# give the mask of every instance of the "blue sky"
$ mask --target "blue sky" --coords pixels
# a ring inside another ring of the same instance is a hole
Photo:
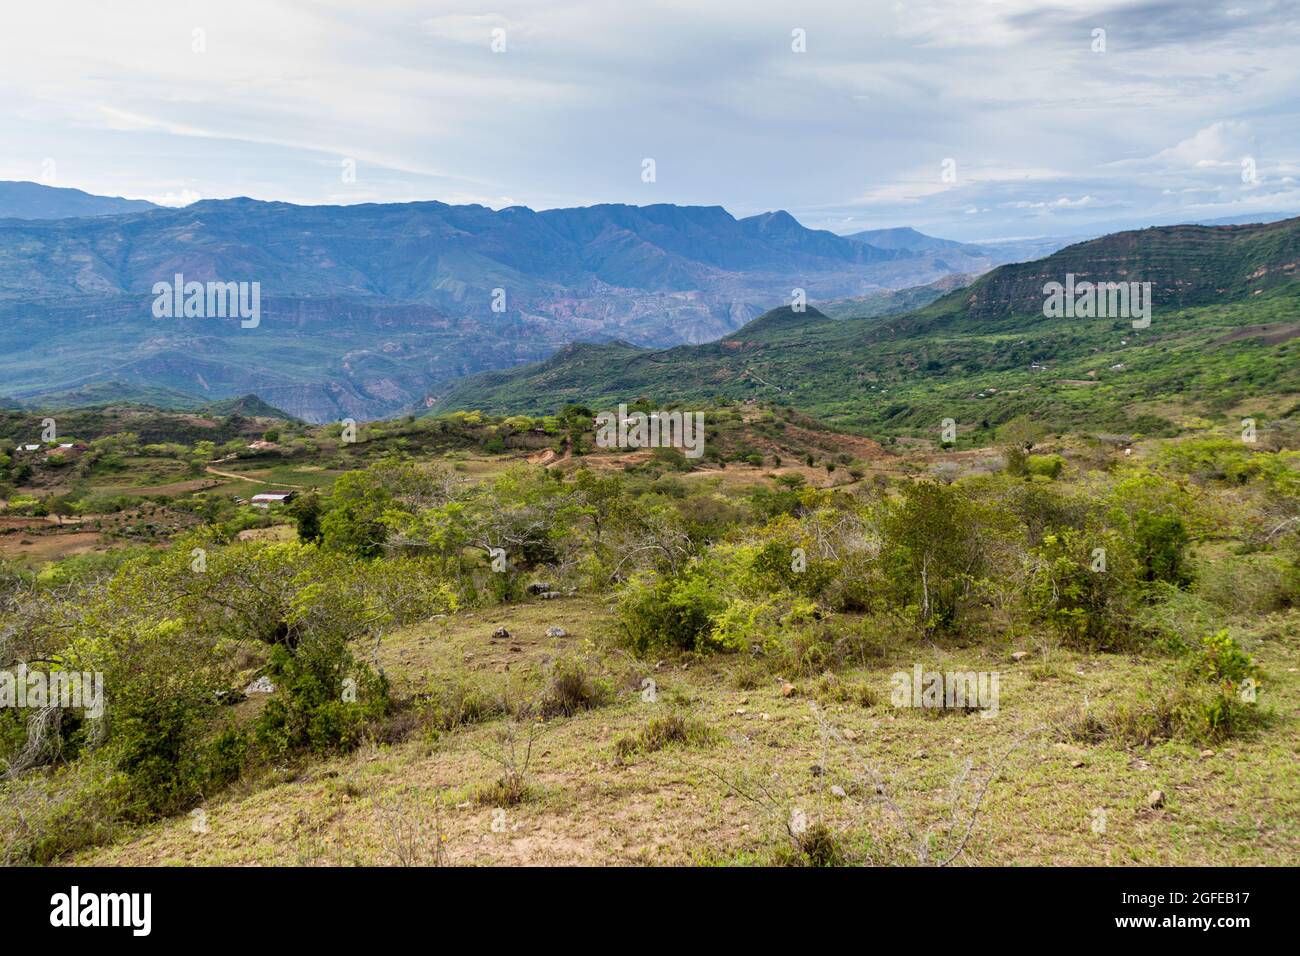
[[[1003,0],[916,0],[912,2],[512,2],[481,5],[396,0],[46,1],[6,8],[0,55],[0,179],[28,179],[173,204],[239,195],[304,203],[346,203],[426,199],[543,208],[604,202],[718,204],[741,216],[784,207],[807,225],[846,232],[901,224],[960,239],[1077,234],[1127,226],[1300,209],[1300,3],[1269,0],[1096,2]],[[641,178],[645,158],[655,159],[655,182]]]

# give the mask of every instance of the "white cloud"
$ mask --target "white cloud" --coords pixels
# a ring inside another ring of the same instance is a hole
[[[199,193],[186,189],[178,193],[170,192],[160,195],[140,197],[159,205],[177,207],[189,205],[199,201],[203,198]]]
[[[1121,207],[1152,218],[1202,205],[1284,202],[1299,168],[1300,27],[1281,5],[1241,0],[1236,15],[1215,4],[1166,0],[908,0],[813,0],[797,6],[667,0],[652,5],[502,0],[487,9],[455,1],[174,0],[166,4],[107,4],[94,0],[13,5],[0,36],[0,137],[6,144],[5,168],[30,178],[46,156],[58,159],[61,181],[97,192],[136,196],[243,195],[303,202],[393,201],[419,198],[542,206],[608,201],[723,204],[739,215],[782,207],[807,220],[934,227],[976,219],[1001,233],[1069,227]],[[1258,183],[1242,184],[1237,169],[1247,153],[1257,159]],[[659,163],[655,185],[640,182],[640,160],[649,155]],[[1092,26],[1108,28],[1108,52],[1090,51]],[[340,158],[357,160],[357,182],[340,182]],[[790,31],[806,29],[807,53],[790,50]],[[506,30],[507,53],[491,52],[491,30]],[[941,181],[939,162],[955,159],[957,182]],[[195,28],[205,30],[206,53],[192,50]]]
[[[1011,208],[1034,209],[1070,209],[1083,207],[1096,204],[1097,200],[1089,194],[1074,199],[1064,196],[1048,201],[1019,201],[1003,204]]]
[[[1250,123],[1243,121],[1219,121],[1199,130],[1194,134],[1171,147],[1160,151],[1151,158],[1151,163],[1169,166],[1188,165],[1202,168],[1238,164],[1242,158],[1256,153],[1257,143]]]

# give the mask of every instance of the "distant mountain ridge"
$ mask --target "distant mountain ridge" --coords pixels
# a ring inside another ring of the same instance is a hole
[[[0,407],[28,411],[57,411],[67,409],[87,409],[111,406],[139,406],[168,411],[190,411],[223,416],[237,414],[244,417],[275,418],[294,421],[294,417],[250,394],[233,397],[213,402],[206,402],[189,394],[161,388],[153,388],[115,381],[107,381],[64,391],[43,394],[38,402],[26,403],[0,398]]]
[[[492,288],[506,288],[506,315],[540,306],[555,290],[622,289],[651,293],[691,293],[705,280],[727,285],[735,294],[767,295],[801,278],[813,295],[855,294],[884,286],[862,267],[904,261],[915,269],[921,257],[851,241],[825,231],[805,229],[785,212],[736,219],[720,207],[606,205],[535,212],[522,206],[503,209],[424,202],[393,205],[307,206],[234,199],[202,201],[180,209],[159,209],[91,221],[39,220],[0,223],[0,301],[35,301],[143,294],[178,271],[197,281],[260,281],[265,294],[297,298],[336,296],[382,299],[493,314]]]
[[[943,416],[985,428],[1018,414],[1115,431],[1161,430],[1175,426],[1148,408],[1161,402],[1186,401],[1208,416],[1259,396],[1300,409],[1300,218],[1262,225],[1161,227],[1106,236],[1069,246],[1040,261],[1004,265],[921,307],[900,314],[830,317],[815,309],[796,314],[787,306],[771,311],[717,342],[652,351],[626,344],[563,350],[545,362],[459,380],[434,403],[432,411],[543,412],[573,401],[603,408],[643,396],[665,403],[758,397],[792,405],[843,426],[884,432],[936,427]],[[1151,282],[1153,307],[1150,327],[1136,330],[1128,317],[1050,318],[1044,315],[1044,285],[1071,273],[1082,281]]]
[[[983,254],[978,246],[929,236],[910,227],[898,227],[894,228],[867,230],[851,234],[845,237],[881,249],[901,250],[909,252],[957,252],[968,255],[978,256]]]
[[[305,421],[380,417],[423,407],[450,379],[543,357],[568,342],[620,339],[652,348],[716,340],[802,290],[810,301],[858,296],[925,284],[959,271],[984,271],[993,258],[883,248],[803,226],[782,210],[738,219],[721,207],[600,205],[538,212],[519,205],[499,210],[434,202],[306,207],[239,198],[84,219],[0,220],[0,343],[8,357],[0,366],[0,393],[24,400],[107,381],[182,391],[208,401],[251,392]],[[259,282],[263,315],[255,332],[219,319],[155,319],[150,310],[155,282]]]
[[[118,197],[97,196],[75,188],[53,187],[35,183],[16,181],[0,181],[0,219],[11,218],[34,220],[91,217],[139,212],[160,207],[145,200],[131,200]]]
[[[1192,225],[1164,226],[1118,233],[1070,245],[1044,259],[1002,266],[940,301],[949,308],[936,310],[936,315],[967,325],[1042,313],[1045,284],[1073,274],[1078,281],[1109,282],[1151,282],[1155,307],[1166,311],[1194,305],[1235,300],[1262,293],[1276,285],[1296,283],[1300,264],[1300,218],[1263,224],[1212,226]]]

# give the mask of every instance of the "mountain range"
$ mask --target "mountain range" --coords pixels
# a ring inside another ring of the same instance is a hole
[[[1170,432],[1185,415],[1296,414],[1300,402],[1300,218],[1270,224],[1163,227],[1120,233],[1072,245],[1038,261],[1000,266],[960,288],[898,314],[833,317],[813,308],[780,307],[713,343],[650,350],[625,342],[571,345],[543,361],[510,370],[484,373],[453,383],[434,405],[435,411],[476,408],[488,412],[546,411],[571,402],[604,409],[640,399],[663,404],[749,398],[793,405],[843,426],[875,434],[928,432],[950,417],[964,429],[986,431],[1015,415],[1027,414],[1046,425],[1151,433]],[[1131,317],[1053,318],[1044,314],[1044,286],[1072,274],[1081,282],[1151,282],[1150,326],[1137,329]]]
[[[1046,237],[1006,243],[965,243],[936,238],[905,227],[841,236],[804,227],[785,211],[738,218],[719,207],[605,205],[546,210],[421,203],[306,206],[241,199],[202,201],[183,208],[114,206],[124,202],[28,184],[3,184],[0,211],[48,212],[51,218],[0,218],[0,394],[10,406],[51,407],[99,399],[149,401],[180,409],[248,395],[309,422],[475,407],[497,411],[547,411],[568,400],[611,402],[646,393],[668,401],[762,395],[811,407],[850,428],[913,428],[945,402],[967,414],[969,398],[1002,415],[1011,396],[1032,394],[1047,416],[1085,412],[1116,427],[1162,428],[1169,420],[1142,404],[1140,388],[1185,387],[1266,340],[1286,344],[1296,302],[1299,220],[1240,226],[1172,226],[1123,232],[1068,245]],[[1064,322],[1043,317],[1043,285],[1071,273],[1085,280],[1151,282],[1159,319],[1139,332],[1123,321]],[[155,318],[153,286],[181,275],[185,281],[257,282],[262,312],[254,329],[228,318]],[[1064,366],[1090,398],[1048,395],[1039,372]],[[1289,344],[1256,356],[1273,387],[1295,373],[1267,371]],[[1141,375],[1123,356],[1150,347]],[[789,308],[798,289],[813,306]],[[1183,380],[1144,381],[1174,371]]]
[[[0,181],[0,218],[37,219],[56,219],[121,214],[159,208],[148,201],[99,196],[78,189],[55,187],[30,182],[12,181]]]
[[[101,382],[185,392],[205,401],[250,393],[307,421],[381,417],[424,407],[456,377],[542,358],[571,342],[620,340],[655,348],[716,340],[802,290],[811,301],[867,297],[992,268],[1002,253],[914,234],[882,244],[805,227],[780,210],[738,219],[720,207],[602,205],[538,212],[518,205],[499,210],[434,202],[310,207],[240,198],[115,212],[111,204],[68,218],[0,218],[0,341],[8,357],[0,368],[0,394],[30,404]],[[225,319],[154,318],[152,288],[178,275],[188,282],[257,282],[262,312],[255,330]],[[0,210],[76,207],[75,198],[31,184],[7,184],[26,188],[0,190]]]

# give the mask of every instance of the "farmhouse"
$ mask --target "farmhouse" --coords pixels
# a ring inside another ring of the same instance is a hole
[[[283,505],[292,501],[296,496],[296,492],[290,491],[288,492],[266,493],[261,493],[253,495],[249,502],[255,507],[264,508],[268,508],[273,505]]]

